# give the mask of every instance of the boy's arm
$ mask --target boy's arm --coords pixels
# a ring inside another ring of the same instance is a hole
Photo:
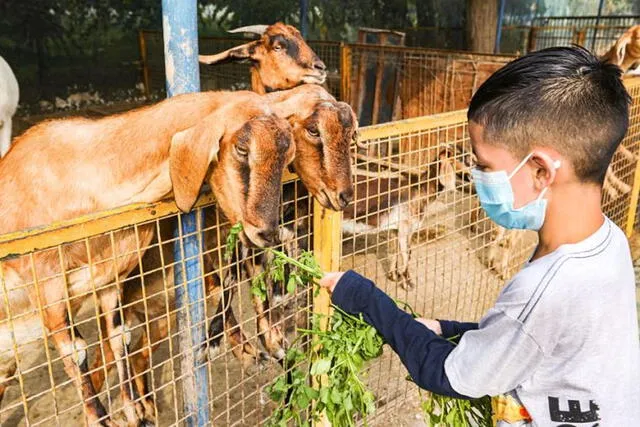
[[[347,271],[335,286],[332,295],[333,303],[349,313],[355,314],[362,313],[365,320],[377,329],[398,355],[417,385],[438,394],[462,398],[479,397],[504,393],[514,389],[531,376],[542,360],[543,352],[539,345],[525,330],[523,323],[508,316],[498,308],[492,308],[482,321],[482,328],[468,331],[463,335],[458,346],[442,338],[398,308],[393,301],[370,281],[352,271]]]
[[[332,293],[332,302],[347,312],[353,314],[362,313],[365,321],[375,327],[385,340],[399,356],[414,381],[420,387],[438,394],[460,398],[469,398],[455,391],[451,386],[444,369],[445,359],[454,348],[454,344],[440,337],[424,325],[418,322],[407,313],[399,309],[393,301],[370,281],[352,271],[348,271],[342,277]]]

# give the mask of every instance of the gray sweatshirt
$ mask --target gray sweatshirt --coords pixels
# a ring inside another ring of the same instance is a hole
[[[554,252],[527,264],[502,291],[495,305],[481,320],[478,329],[465,332],[458,345],[445,360],[445,371],[452,388],[460,394],[472,397],[499,396],[500,404],[512,407],[497,426],[604,426],[627,427],[640,426],[640,350],[634,273],[627,239],[621,230],[606,218],[604,224],[596,233],[579,243],[561,246]],[[524,408],[525,420],[512,418],[515,403],[515,410]]]

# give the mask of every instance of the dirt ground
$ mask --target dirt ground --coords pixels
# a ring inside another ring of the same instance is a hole
[[[470,230],[459,225],[460,217],[439,222],[444,225],[436,238],[428,233],[422,233],[416,240],[409,271],[417,284],[413,289],[405,290],[386,278],[391,252],[386,236],[345,240],[342,268],[353,268],[376,280],[379,286],[394,297],[407,302],[423,316],[468,320],[477,320],[493,302],[504,281],[485,265],[487,235],[480,230]],[[59,360],[49,367],[43,345],[39,343],[22,351],[20,364],[23,381],[8,388],[0,412],[0,422],[3,426],[46,425],[82,425],[83,419],[79,396],[65,374]],[[262,388],[282,372],[278,364],[269,361],[258,369],[243,370],[226,345],[209,365],[211,412],[214,425],[257,425],[269,415],[273,407]],[[378,398],[378,412],[369,422],[375,426],[424,426],[417,388],[405,379],[406,372],[390,349],[386,346],[383,356],[369,367],[367,381]],[[179,355],[171,353],[177,348],[177,338],[161,345],[153,355],[153,392],[156,397],[159,425],[183,424],[176,409],[182,407],[179,361]],[[258,346],[247,285],[235,299],[235,313],[252,343]],[[103,391],[99,398],[116,420],[121,419],[120,401],[117,388],[117,376],[112,372],[108,382],[110,393]],[[529,237],[516,248],[501,248],[523,261],[533,242]],[[78,327],[90,344],[96,341],[94,321]],[[634,259],[640,259],[640,237],[632,240]],[[95,313],[94,308],[88,304],[77,319],[87,319]],[[285,325],[289,331],[289,341],[293,340],[293,322],[290,318]],[[51,344],[47,349],[52,359],[57,358],[57,353]],[[54,393],[51,389],[50,371],[56,386]],[[25,404],[21,399],[22,390],[29,397]],[[636,262],[636,272],[640,277],[640,262]],[[29,423],[24,419],[26,405]]]

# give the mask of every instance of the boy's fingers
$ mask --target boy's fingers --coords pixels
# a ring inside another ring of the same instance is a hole
[[[319,281],[319,285],[326,288],[330,291],[333,291],[334,288],[337,283],[344,273],[340,272],[329,272],[331,273],[326,273],[324,277]]]
[[[415,320],[420,323],[424,325],[435,333],[439,335],[443,334],[442,333],[441,327],[439,321],[431,319],[420,318],[416,318]]]

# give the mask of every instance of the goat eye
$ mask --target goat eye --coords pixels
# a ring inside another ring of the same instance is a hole
[[[238,154],[239,155],[243,157],[247,157],[249,153],[247,147],[237,145],[236,147],[236,151]]]
[[[320,133],[318,129],[307,129],[307,132],[311,137],[316,138],[320,136]]]
[[[282,49],[282,45],[278,44],[275,44],[274,46],[274,50],[277,51],[281,51]]]

